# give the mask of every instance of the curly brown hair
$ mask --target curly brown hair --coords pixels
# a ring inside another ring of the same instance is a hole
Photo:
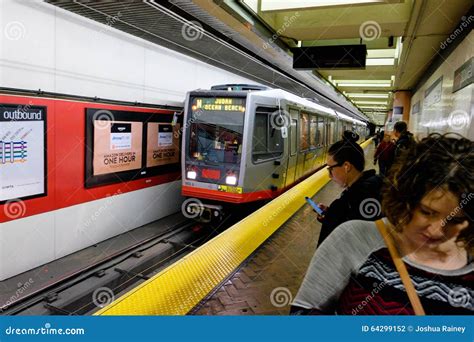
[[[470,225],[460,233],[457,240],[470,254],[474,255],[474,143],[468,139],[456,134],[450,133],[442,135],[434,133],[414,144],[399,156],[390,170],[383,187],[382,208],[384,213],[397,230],[401,230],[412,218],[414,210],[420,203],[423,197],[435,188],[443,188],[453,193],[459,200],[459,208],[465,213]]]

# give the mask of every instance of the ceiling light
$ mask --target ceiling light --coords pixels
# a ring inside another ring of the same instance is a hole
[[[397,50],[395,49],[368,49],[367,52],[367,58],[395,58]]]
[[[385,3],[385,0],[322,0],[318,1],[298,0],[289,1],[287,0],[273,0],[269,1],[267,0],[265,1],[261,1],[261,10],[264,11],[294,10],[295,9],[305,9],[323,7],[327,7],[345,5]]]
[[[389,80],[374,80],[370,79],[362,80],[358,79],[360,80],[355,79],[357,80],[334,80],[334,82],[339,83],[360,83],[383,84],[388,83],[391,81]]]
[[[360,104],[379,105],[386,105],[389,103],[386,101],[354,101],[355,103]]]
[[[386,93],[379,93],[381,94],[373,93],[346,93],[347,96],[354,98],[388,98],[390,94]]]
[[[391,83],[378,84],[366,83],[338,83],[337,86],[340,87],[391,87]]]
[[[393,58],[370,58],[372,59],[367,58],[366,61],[366,66],[390,66],[395,64],[395,59]]]

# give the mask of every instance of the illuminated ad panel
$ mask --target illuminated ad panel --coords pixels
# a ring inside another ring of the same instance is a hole
[[[94,120],[94,145],[93,176],[113,173],[136,170],[140,169],[142,165],[142,142],[143,122],[110,121]]]
[[[174,164],[179,162],[179,135],[180,125],[178,124],[173,125],[170,123],[149,122],[147,132],[148,132],[147,141],[147,167],[153,167],[170,164]]]
[[[150,113],[86,108],[86,147],[85,184],[86,188],[115,183],[120,183],[141,178],[179,171],[180,153],[180,124],[176,115],[171,113]]]
[[[0,105],[0,202],[3,202],[14,199],[22,199],[46,195],[46,108],[26,105]]]

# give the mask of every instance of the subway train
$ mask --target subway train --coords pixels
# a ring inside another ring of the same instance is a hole
[[[344,130],[350,130],[356,133],[363,139],[369,134],[366,123],[338,112],[332,109],[282,90],[248,85],[223,85],[213,87],[209,90],[198,90],[189,92],[186,97],[183,123],[182,152],[182,195],[188,198],[183,204],[183,212],[194,218],[206,221],[222,215],[225,206],[234,206],[239,204],[272,199],[304,179],[325,165],[326,155],[329,146],[340,138]]]

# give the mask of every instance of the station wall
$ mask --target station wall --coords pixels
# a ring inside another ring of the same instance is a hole
[[[41,90],[51,92],[161,105],[182,106],[187,91],[224,83],[256,83],[175,52],[113,29],[113,22],[108,25],[101,24],[40,1],[20,0],[1,0],[0,8],[0,86],[28,90]],[[20,217],[6,216],[5,205],[0,205],[0,281],[145,224],[152,222],[179,210],[181,203],[179,174],[169,174],[90,189],[84,189],[84,141],[85,107],[89,105],[82,102],[0,95],[0,102],[21,105],[43,105],[47,107],[48,123],[48,196],[24,201],[25,208]],[[134,107],[103,105],[108,109],[158,112],[153,109],[138,109]],[[100,104],[93,103],[95,108],[101,108]]]
[[[409,130],[419,138],[425,137],[430,133],[436,132],[440,133],[455,132],[460,134],[470,139],[474,139],[474,126],[472,125],[474,113],[474,84],[467,85],[463,88],[453,92],[453,88],[455,71],[466,63],[471,63],[471,76],[474,71],[473,59],[474,53],[474,46],[471,41],[474,41],[474,33],[472,30],[441,65],[417,91],[411,98],[411,106],[409,124]]]

